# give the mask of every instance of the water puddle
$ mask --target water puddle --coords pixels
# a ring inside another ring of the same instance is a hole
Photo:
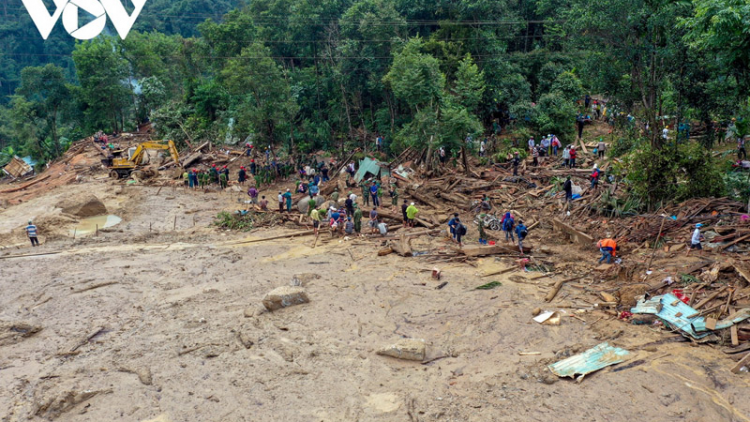
[[[78,237],[90,235],[96,233],[97,229],[101,230],[107,228],[112,227],[118,224],[123,220],[119,217],[114,215],[102,215],[81,219],[80,221],[74,228],[70,230],[70,235]]]

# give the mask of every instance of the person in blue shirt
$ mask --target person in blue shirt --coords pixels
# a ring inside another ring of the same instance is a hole
[[[31,242],[32,246],[32,247],[39,246],[39,242],[37,236],[37,228],[30,219],[26,228],[26,230],[27,234]]]
[[[448,221],[448,224],[453,241],[457,241],[456,240],[457,235],[456,230],[459,224],[459,215],[458,213],[454,213],[452,218]]]
[[[506,242],[510,241],[515,242],[513,231],[515,223],[514,219],[512,216],[511,212],[506,212],[501,220],[502,230],[505,232]]]
[[[523,244],[522,244],[526,237],[528,233],[527,229],[523,222],[524,221],[519,220],[518,225],[517,225],[515,230],[518,238],[518,246],[521,253],[522,256],[523,254]]]
[[[373,202],[373,206],[377,207],[380,206],[378,195],[378,191],[379,187],[378,186],[374,181],[369,189],[371,194]]]

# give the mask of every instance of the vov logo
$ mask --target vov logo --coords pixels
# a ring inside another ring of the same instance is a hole
[[[23,0],[24,5],[43,38],[47,39],[54,26],[62,15],[63,26],[72,37],[82,40],[88,40],[96,37],[104,30],[108,16],[121,38],[125,39],[144,6],[147,0],[131,0],[135,8],[132,14],[129,14],[119,0],[53,0],[56,8],[51,16],[42,0]],[[80,9],[94,16],[93,20],[79,28],[79,13]]]

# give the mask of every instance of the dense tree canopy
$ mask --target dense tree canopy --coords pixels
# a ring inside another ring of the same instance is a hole
[[[467,136],[476,139],[513,124],[518,134],[555,133],[566,142],[571,142],[581,97],[588,92],[606,97],[619,112],[636,115],[655,128],[664,114],[711,123],[736,116],[743,120],[750,83],[747,20],[750,8],[745,0],[696,0],[692,2],[603,0],[595,6],[585,0],[470,0],[433,2],[409,0],[259,0],[250,1],[150,0],[125,41],[112,29],[94,40],[76,43],[58,24],[47,41],[43,41],[20,3],[0,0],[0,42],[0,147],[48,160],[63,152],[66,140],[98,130],[127,131],[150,119],[159,134],[180,141],[204,140],[235,142],[251,139],[283,148],[287,153],[369,146],[376,133],[384,136],[390,153],[411,146],[441,146],[458,152]],[[657,150],[665,146],[655,130],[646,135]]]

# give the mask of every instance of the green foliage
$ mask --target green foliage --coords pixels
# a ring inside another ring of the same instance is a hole
[[[85,128],[90,134],[101,129],[109,132],[125,130],[125,118],[123,109],[132,103],[131,90],[127,84],[129,64],[116,50],[116,42],[111,38],[99,37],[92,40],[78,43],[73,52],[73,59],[75,63],[80,84],[74,92],[85,117]],[[131,125],[126,129],[132,129]]]
[[[223,211],[216,216],[212,225],[223,229],[232,230],[248,231],[252,229],[254,223],[251,214],[242,215]]]
[[[408,41],[401,51],[394,55],[393,62],[389,71],[383,79],[392,89],[395,97],[406,102],[412,108],[416,110],[427,107],[434,107],[441,98],[446,81],[445,75],[440,70],[440,64],[438,59],[421,51],[423,43],[418,37]]]
[[[485,88],[484,73],[479,71],[478,67],[474,62],[470,54],[468,54],[459,62],[458,69],[456,73],[456,80],[452,91],[456,102],[470,111],[475,112],[482,98]]]
[[[683,143],[674,148],[658,149],[649,144],[644,142],[641,147],[632,151],[625,159],[627,170],[627,179],[632,193],[644,203],[649,209],[653,209],[663,204],[665,200],[674,199],[678,201],[696,197],[721,196],[724,192],[724,186],[721,174],[710,151],[705,150],[701,145],[694,143]]]
[[[491,281],[491,282],[478,286],[474,289],[479,290],[489,290],[502,286],[501,282],[495,281]]]

